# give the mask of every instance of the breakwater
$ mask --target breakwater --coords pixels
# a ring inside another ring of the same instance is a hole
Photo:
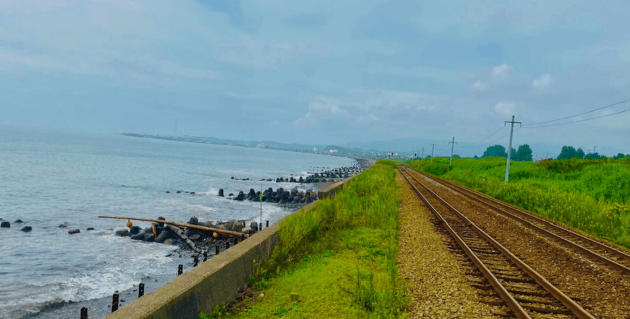
[[[274,224],[224,252],[182,275],[154,292],[135,301],[130,305],[114,312],[105,318],[109,319],[164,318],[196,318],[201,311],[209,312],[220,303],[229,302],[237,296],[238,292],[246,287],[248,277],[256,273],[261,265],[271,252],[278,240],[278,225]],[[332,194],[335,190],[343,187],[344,183],[342,182],[322,190],[323,193]]]

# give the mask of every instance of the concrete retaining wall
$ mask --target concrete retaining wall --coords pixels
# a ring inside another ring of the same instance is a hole
[[[136,300],[106,317],[106,319],[177,318],[187,318],[196,319],[201,311],[208,313],[218,305],[222,303],[234,300],[239,290],[245,287],[249,276],[255,274],[258,265],[268,257],[272,249],[278,242],[278,224],[274,224],[236,245],[183,274],[155,291]],[[333,197],[336,192],[341,189],[348,179],[331,185],[318,193],[319,198]]]

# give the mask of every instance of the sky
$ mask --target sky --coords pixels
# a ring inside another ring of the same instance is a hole
[[[322,144],[417,139],[440,142],[443,148],[454,137],[461,154],[466,148],[481,153],[489,143],[507,145],[509,128],[482,140],[502,128],[512,116],[525,126],[514,133],[514,145],[527,144],[573,145],[607,154],[630,153],[630,112],[579,123],[549,127],[526,128],[531,124],[578,114],[630,98],[630,18],[630,1],[591,1],[567,0],[541,1],[414,1],[176,0],[2,0],[0,8],[0,124],[49,129],[101,133],[136,133],[173,135],[176,119],[179,134],[246,140],[269,140],[287,143]],[[567,120],[580,120],[630,109],[630,101]]]

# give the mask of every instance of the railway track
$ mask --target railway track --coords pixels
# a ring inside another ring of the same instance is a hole
[[[595,318],[521,260],[486,233],[456,209],[449,204],[404,169],[399,171],[428,208],[435,216],[440,227],[445,229],[451,237],[468,258],[463,264],[468,275],[478,277],[482,275],[485,280],[474,282],[473,286],[483,291],[489,292],[494,291],[507,306],[511,312],[502,315],[514,316],[518,318],[533,318],[553,316],[563,318]]]
[[[518,221],[530,227],[547,236],[557,240],[566,245],[597,261],[604,263],[613,268],[620,271],[625,275],[630,275],[630,255],[615,248],[587,237],[571,230],[562,227],[526,211],[513,207],[498,200],[465,188],[456,184],[432,177],[411,169],[411,173],[420,175],[430,179],[465,196],[473,201],[473,203],[481,203],[487,207],[503,215]]]

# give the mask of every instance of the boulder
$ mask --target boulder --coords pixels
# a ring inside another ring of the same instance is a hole
[[[228,197],[229,195],[230,197],[235,195],[233,193],[229,193]]]
[[[0,228],[10,228],[10,223],[8,221],[4,221],[0,223]]]
[[[136,240],[144,240],[145,233],[138,233],[136,234],[131,236],[131,239]]]
[[[231,229],[232,231],[241,232],[242,230],[246,225],[245,226],[245,221],[239,220],[241,221],[237,221],[233,222]]]
[[[80,230],[78,229],[74,229],[69,231],[68,230],[68,234],[75,234],[80,233]]]
[[[195,192],[190,192],[191,195],[195,195],[197,193]]]
[[[164,244],[171,245],[175,244],[175,241],[172,239],[170,238],[163,241]],[[156,241],[157,243],[157,240]]]
[[[242,201],[245,199],[245,195],[244,195],[243,191],[240,191],[235,199],[235,200]]]
[[[158,227],[164,227],[164,223],[158,223],[158,225],[157,223]],[[161,217],[156,218],[159,220],[165,220],[165,218],[160,216]]]
[[[193,218],[192,216],[188,222],[188,224],[195,225],[199,225],[199,223],[198,218],[193,216]]]
[[[144,234],[144,238],[143,241],[148,242],[153,242],[155,241],[155,237],[152,232],[148,232]]]
[[[222,189],[220,189],[218,193],[218,196],[224,197],[224,190]]]
[[[189,237],[196,234],[201,234],[203,233],[199,230],[191,228],[186,228],[185,232],[183,233],[188,237]]]
[[[170,191],[166,191],[166,193],[170,193]]]
[[[193,241],[197,241],[201,239],[202,236],[198,234],[196,234],[189,236],[189,239]]]
[[[24,226],[21,230],[21,231],[25,232],[29,232],[33,229],[32,228],[31,226]]]
[[[179,194],[183,191],[179,190],[175,193]]]
[[[213,221],[208,221],[204,223],[202,223],[204,222],[200,223],[200,225],[208,227],[214,227],[213,223],[211,222]]]
[[[22,223],[24,222],[20,219],[18,219],[14,221],[14,223],[18,224],[16,223]]]
[[[115,235],[123,237],[128,236],[130,236],[131,235],[129,231],[130,230],[124,229],[122,230],[120,230],[116,231]]]
[[[135,235],[139,233],[142,229],[141,227],[137,226],[132,226],[130,229],[130,233],[131,235]]]
[[[235,179],[232,175],[231,179],[234,180]]]
[[[165,230],[161,231],[157,238],[156,237],[155,242],[161,243],[165,243],[166,240],[171,238],[175,235],[170,232],[171,231],[169,231]]]
[[[93,227],[89,227],[85,230],[90,231],[95,229]]]

